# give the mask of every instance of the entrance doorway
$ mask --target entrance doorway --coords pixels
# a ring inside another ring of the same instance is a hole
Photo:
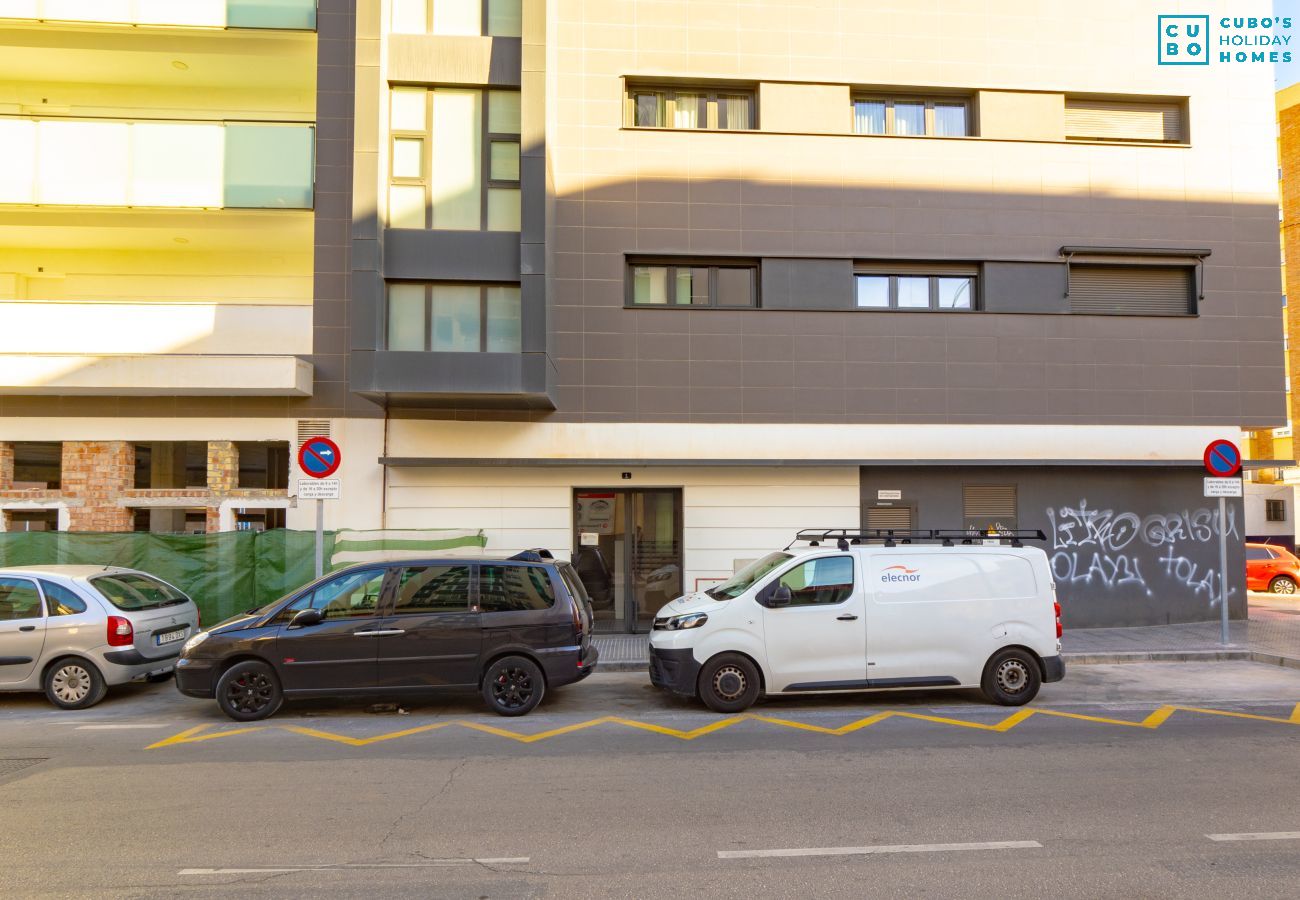
[[[609,632],[649,632],[655,613],[666,603],[683,593],[682,544],[682,493],[680,489],[645,489],[579,488],[574,490],[574,533],[573,564],[591,599],[597,630]]]

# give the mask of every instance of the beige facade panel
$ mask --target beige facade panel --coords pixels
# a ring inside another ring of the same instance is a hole
[[[993,139],[1059,141],[1065,138],[1065,99],[1063,94],[1046,92],[981,90],[976,93],[978,124],[977,134],[981,137]]]
[[[852,114],[848,85],[832,85],[765,82],[760,84],[758,94],[760,130],[773,132],[834,133],[847,133],[851,132]]]
[[[0,395],[52,396],[180,396],[311,397],[313,364],[293,356],[229,356],[137,355],[108,356],[88,354],[40,355],[23,353],[0,354]]]
[[[467,36],[393,34],[388,36],[387,80],[396,83],[409,83],[520,86],[520,44],[519,39]]]

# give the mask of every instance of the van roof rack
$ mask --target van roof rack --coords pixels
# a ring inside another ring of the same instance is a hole
[[[784,549],[789,550],[795,543],[806,542],[813,546],[828,542],[835,541],[839,550],[848,550],[850,546],[873,542],[879,542],[888,547],[904,544],[928,542],[940,542],[944,547],[959,544],[970,545],[988,539],[1009,540],[1012,547],[1022,547],[1025,540],[1046,541],[1046,535],[1039,529],[1002,530],[995,533],[987,533],[965,529],[870,529],[815,528],[799,530],[794,539]]]
[[[554,556],[548,549],[542,548],[534,548],[519,552],[508,558],[511,561],[541,562],[546,561],[553,560]]]

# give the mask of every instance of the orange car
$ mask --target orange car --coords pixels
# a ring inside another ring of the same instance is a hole
[[[1247,590],[1252,591],[1265,591],[1282,594],[1295,594],[1300,580],[1300,559],[1283,547],[1257,543],[1246,543],[1246,566]]]

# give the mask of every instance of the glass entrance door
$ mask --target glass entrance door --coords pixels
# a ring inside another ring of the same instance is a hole
[[[598,629],[605,631],[648,631],[659,607],[682,594],[681,489],[652,489],[640,490],[592,488],[574,490],[574,566],[591,599]]]

